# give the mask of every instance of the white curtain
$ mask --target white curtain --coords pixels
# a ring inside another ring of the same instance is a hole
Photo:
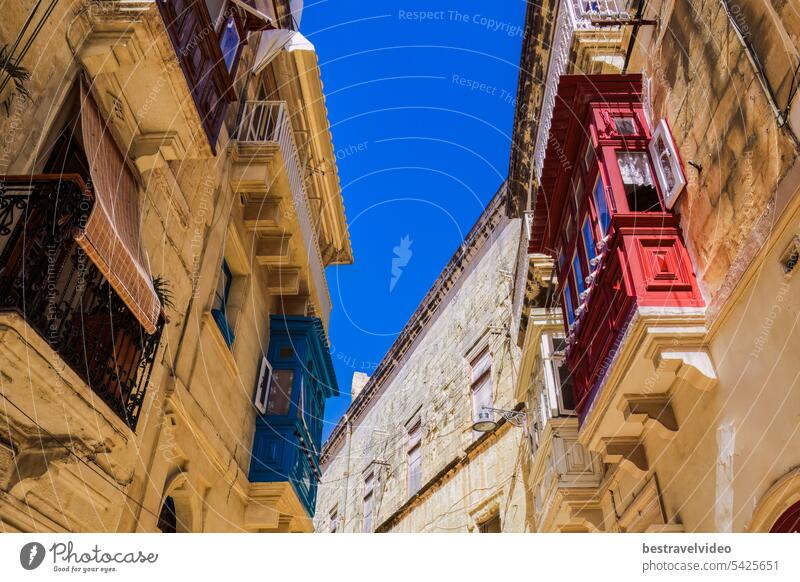
[[[654,186],[654,183],[648,159],[649,157],[646,152],[620,152],[617,157],[623,183],[640,186]]]

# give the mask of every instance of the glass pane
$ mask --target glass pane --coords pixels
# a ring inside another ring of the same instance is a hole
[[[291,397],[294,374],[294,370],[275,370],[273,373],[273,379],[267,406],[267,414],[274,415],[288,415],[291,403]]]
[[[621,117],[619,118],[614,118],[615,129],[619,135],[624,136],[637,135],[636,123],[633,117]]]
[[[570,327],[574,322],[574,314],[571,295],[570,288],[569,284],[566,284],[564,292],[564,297],[566,309],[568,320]]]
[[[580,258],[577,252],[576,252],[573,258],[572,264],[573,266],[573,274],[574,274],[577,292],[579,296],[584,292],[585,288],[584,276],[583,276]]]
[[[598,177],[595,187],[593,196],[603,236],[607,234],[610,223],[610,215],[603,184],[601,179]]]
[[[584,221],[582,230],[585,250],[587,259],[590,263],[596,256],[596,242],[594,239],[594,234],[591,223],[587,217]]]
[[[220,41],[220,45],[225,63],[229,72],[233,66],[239,44],[239,34],[236,28],[235,22],[232,16],[230,16],[225,24]]]

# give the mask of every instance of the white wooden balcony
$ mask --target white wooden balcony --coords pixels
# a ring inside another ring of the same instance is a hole
[[[271,280],[292,282],[292,289],[273,289],[282,294],[309,295],[314,315],[321,318],[326,327],[332,306],[321,256],[318,231],[309,201],[302,159],[290,121],[287,105],[282,101],[248,101],[243,104],[234,146],[231,179],[232,187],[245,198],[244,218],[246,226],[257,233],[260,240],[256,248],[256,261],[269,269]]]

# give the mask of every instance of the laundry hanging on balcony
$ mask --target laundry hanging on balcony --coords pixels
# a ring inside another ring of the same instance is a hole
[[[113,287],[149,334],[155,332],[161,308],[141,249],[140,230],[139,192],[135,178],[127,166],[123,155],[118,149],[86,83],[81,81],[81,129],[85,151],[89,164],[95,202],[87,222],[75,236],[76,241]]]

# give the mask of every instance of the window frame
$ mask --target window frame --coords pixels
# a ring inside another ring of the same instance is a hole
[[[363,503],[362,508],[363,512],[362,525],[362,531],[365,533],[372,533],[372,522],[374,507],[374,484],[375,474],[374,470],[371,470],[364,475],[363,483],[364,489],[362,501]]]
[[[406,438],[407,472],[407,494],[409,498],[416,494],[421,489],[422,483],[422,429],[421,420],[417,418],[407,425]]]
[[[492,377],[493,354],[489,346],[485,344],[469,361],[469,388],[473,414],[472,420],[477,419],[484,407],[493,407],[494,401],[494,389]],[[488,363],[482,370],[477,364],[483,364],[484,359],[488,359]],[[476,438],[484,434],[473,430],[474,436]],[[480,370],[480,372],[476,377],[475,370]],[[484,397],[480,399],[475,396],[480,395]],[[484,401],[488,399],[488,404]]]
[[[222,291],[222,296],[219,295],[219,279],[214,290],[211,313],[223,338],[230,350],[235,340],[235,334],[230,324],[230,319],[228,313],[228,309],[232,284],[233,284],[234,276],[228,264],[227,259],[223,258],[220,267],[220,271],[217,277],[224,277],[224,283]],[[219,300],[219,306],[216,305]]]

